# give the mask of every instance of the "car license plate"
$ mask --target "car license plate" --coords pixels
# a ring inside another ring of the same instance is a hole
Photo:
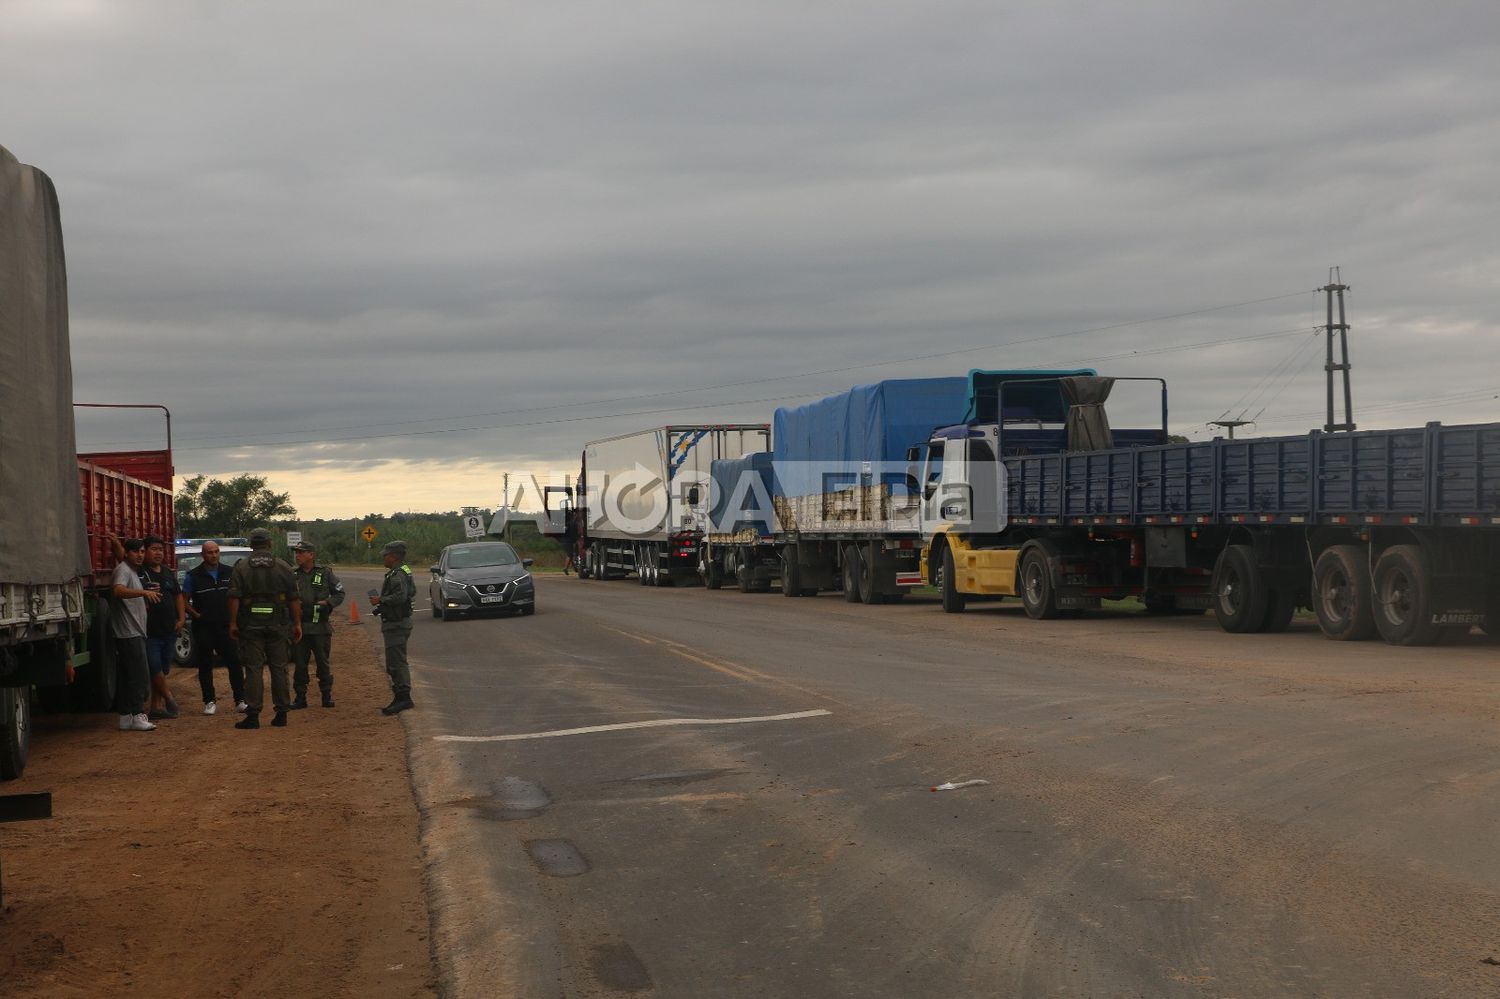
[[[505,595],[485,595],[480,597],[480,602],[487,604],[500,603],[505,601]]]

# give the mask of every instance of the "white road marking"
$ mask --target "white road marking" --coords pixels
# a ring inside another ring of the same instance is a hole
[[[688,725],[719,725],[782,721],[831,715],[829,710],[817,709],[808,711],[763,716],[734,718],[677,718],[661,719],[531,733],[485,736],[438,735],[433,737],[435,741],[456,742],[495,742],[529,740],[633,729]]]

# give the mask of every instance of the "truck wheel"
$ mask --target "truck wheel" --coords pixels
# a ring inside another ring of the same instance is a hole
[[[1315,563],[1313,604],[1322,633],[1330,639],[1340,641],[1360,641],[1372,637],[1376,632],[1371,595],[1370,569],[1368,552],[1363,546],[1348,544],[1333,546],[1323,551]]]
[[[644,586],[652,585],[649,576],[648,558],[646,546],[637,546],[634,550],[634,557],[639,585]]]
[[[1431,579],[1424,554],[1418,545],[1396,545],[1385,550],[1376,563],[1373,586],[1373,613],[1378,630],[1385,641],[1393,645],[1410,646],[1431,645],[1440,637],[1441,627],[1432,623],[1432,592]]]
[[[849,603],[860,603],[861,599],[859,580],[861,572],[858,547],[854,545],[846,545],[843,550],[842,570],[843,592],[844,600]]]
[[[722,573],[717,563],[706,546],[700,549],[699,564],[699,575],[706,590],[717,590],[721,588],[723,581]]]
[[[951,548],[944,544],[938,580],[940,590],[943,610],[948,613],[962,613],[966,607],[966,596],[956,588],[956,564]]]
[[[612,577],[610,575],[610,570],[607,563],[607,551],[603,544],[596,545],[595,560],[594,578],[600,580],[607,580]]]
[[[1223,550],[1216,561],[1213,579],[1214,613],[1222,629],[1231,633],[1251,633],[1261,630],[1267,622],[1270,591],[1255,558],[1253,547],[1248,545],[1230,545]]]
[[[24,773],[29,750],[30,718],[30,687],[2,687],[0,691],[0,780],[10,780],[18,778]]]
[[[739,592],[748,594],[754,591],[752,575],[752,570],[743,556],[743,552],[738,552],[734,562],[734,575]]]
[[[1058,618],[1060,611],[1057,602],[1055,588],[1046,551],[1039,547],[1031,547],[1022,558],[1019,572],[1022,603],[1028,616],[1037,620]]]
[[[800,580],[800,574],[796,547],[791,544],[784,546],[781,555],[781,561],[780,574],[782,595],[788,597],[799,597],[805,595]]]
[[[862,602],[868,605],[877,605],[885,603],[885,594],[878,589],[877,570],[878,557],[877,559],[878,543],[873,542],[868,545],[868,550],[861,550],[859,561],[859,594]]]

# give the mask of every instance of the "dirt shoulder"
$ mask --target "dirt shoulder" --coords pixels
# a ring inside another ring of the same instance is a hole
[[[139,994],[213,996],[284,994],[422,996],[435,995],[417,829],[401,726],[377,711],[390,695],[372,643],[358,632],[372,626],[369,620],[357,629],[345,624],[334,637],[335,709],[312,708],[292,713],[286,729],[263,728],[237,732],[224,669],[216,670],[220,713],[204,717],[195,671],[174,669],[170,680],[183,714],[150,733],[121,733],[113,715],[38,717],[26,778],[0,786],[0,793],[51,790],[55,817],[49,821],[0,825],[4,896],[0,919],[0,989],[7,997]]]

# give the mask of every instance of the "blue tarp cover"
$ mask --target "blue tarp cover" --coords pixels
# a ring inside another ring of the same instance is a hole
[[[710,532],[730,534],[749,529],[762,536],[773,534],[774,515],[768,503],[774,492],[773,455],[767,451],[734,458],[714,460],[711,465]],[[733,499],[733,510],[728,509]]]
[[[863,386],[803,406],[777,408],[773,422],[776,496],[801,496],[833,491],[857,476],[865,462],[904,463],[907,448],[925,442],[933,429],[962,421],[968,407],[969,379],[964,377],[931,378],[890,380]],[[880,476],[887,481],[901,482],[900,474]]]

